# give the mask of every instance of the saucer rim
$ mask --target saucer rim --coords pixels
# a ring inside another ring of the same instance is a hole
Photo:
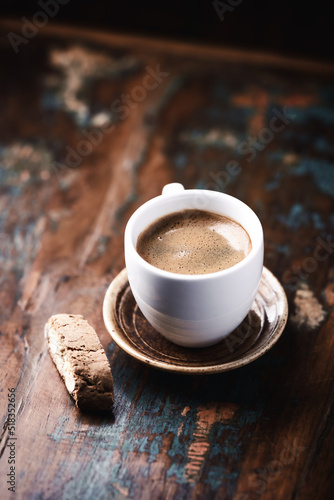
[[[210,366],[190,366],[173,364],[172,362],[160,361],[152,359],[126,341],[116,318],[114,304],[120,289],[125,286],[128,280],[126,268],[123,268],[115,277],[110,284],[106,292],[103,303],[103,318],[105,326],[113,341],[125,352],[137,360],[146,364],[162,370],[175,373],[198,374],[211,374],[220,373],[233,370],[249,364],[262,356],[274,346],[284,331],[287,322],[288,314],[288,304],[285,292],[281,284],[271,271],[264,266],[261,278],[269,285],[279,299],[280,309],[278,316],[278,321],[274,330],[267,343],[263,345],[250,354],[226,363],[217,364]]]

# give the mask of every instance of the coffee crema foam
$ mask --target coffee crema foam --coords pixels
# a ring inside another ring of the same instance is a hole
[[[158,219],[148,226],[138,237],[136,249],[140,256],[149,263],[160,269],[180,274],[195,275],[213,273],[229,268],[241,261],[248,255],[252,248],[251,240],[247,232],[240,224],[225,216],[205,211],[191,209],[172,213]]]

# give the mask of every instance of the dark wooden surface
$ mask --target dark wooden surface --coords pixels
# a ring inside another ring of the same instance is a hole
[[[182,46],[52,28],[41,30],[15,53],[7,36],[9,30],[20,34],[20,25],[3,24],[1,40],[0,123],[0,194],[1,426],[0,495],[2,499],[163,499],[214,498],[244,500],[263,499],[327,500],[333,497],[333,440],[334,268],[332,243],[334,230],[334,102],[333,69],[323,65],[244,53]],[[263,223],[265,235],[265,265],[279,278],[287,293],[291,313],[286,330],[271,352],[247,366],[227,373],[201,377],[164,373],[140,363],[117,348],[104,329],[101,306],[108,284],[124,266],[123,231],[129,216],[140,204],[160,193],[165,182],[180,181],[187,187],[218,189],[239,197],[253,208]],[[115,382],[116,409],[111,417],[93,417],[77,411],[49,356],[43,334],[44,323],[51,314],[60,312],[82,313],[97,330],[111,364]],[[15,389],[16,419],[16,494],[7,490],[9,427],[7,413],[9,388]],[[100,127],[107,118],[115,125],[85,149],[86,132]],[[153,79],[144,78],[159,66],[164,74],[154,89],[143,91],[143,81],[153,86]],[[66,166],[67,147],[85,152]],[[120,111],[119,102],[126,93],[133,97]]]

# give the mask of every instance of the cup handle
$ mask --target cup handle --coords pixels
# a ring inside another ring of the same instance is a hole
[[[162,191],[162,195],[176,194],[177,193],[184,191],[185,188],[184,187],[181,183],[176,183],[170,183],[164,186]]]

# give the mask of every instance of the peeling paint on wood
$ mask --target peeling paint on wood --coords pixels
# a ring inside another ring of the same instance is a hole
[[[238,406],[231,404],[226,404],[222,405],[215,405],[211,408],[199,407],[197,411],[197,415],[196,426],[193,435],[193,440],[190,445],[187,454],[189,461],[186,467],[186,476],[190,482],[194,482],[199,478],[203,464],[211,446],[210,439],[210,432],[213,424],[220,422],[222,423],[227,422],[232,418]]]

